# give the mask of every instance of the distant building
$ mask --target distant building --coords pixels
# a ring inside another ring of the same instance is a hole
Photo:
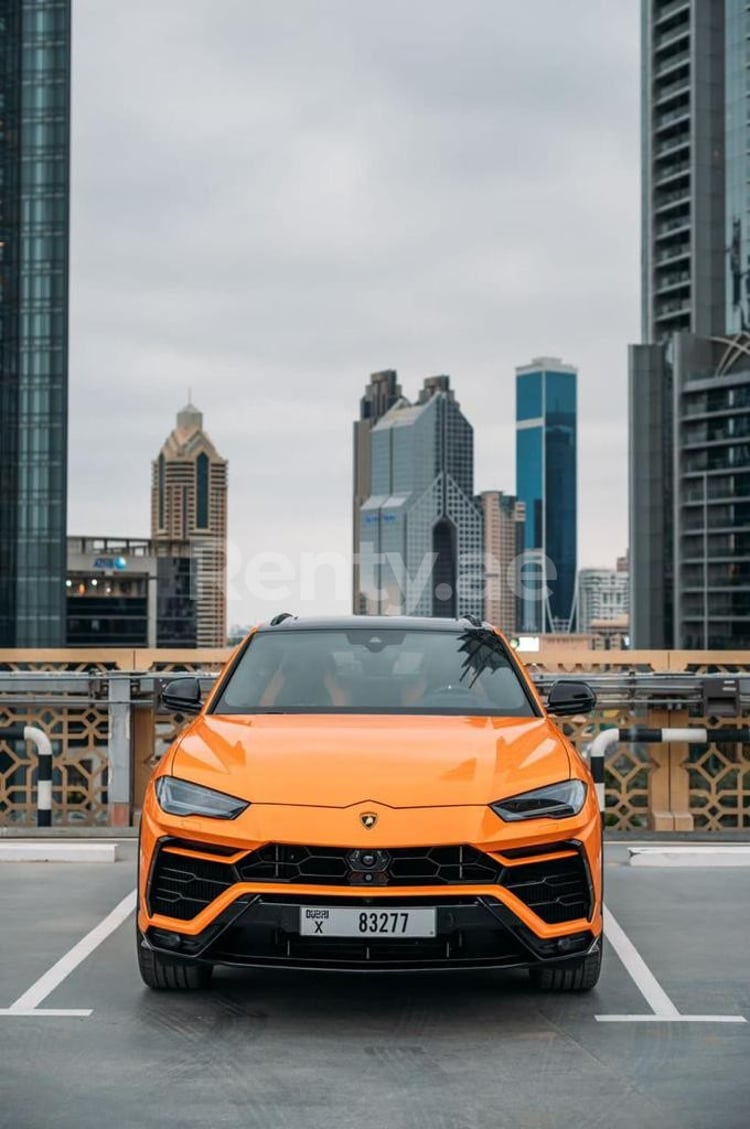
[[[65,599],[67,463],[69,209],[71,0],[16,0],[2,5],[0,27],[0,297],[0,647],[60,647],[65,642]]]
[[[519,587],[518,567],[519,559],[524,550],[525,506],[514,496],[498,491],[485,491],[478,496],[483,512],[485,570],[484,618],[509,636],[515,636],[519,627]]]
[[[594,632],[593,623],[601,624],[616,621],[620,629],[624,628],[626,635],[629,610],[629,576],[626,571],[615,569],[584,568],[580,570],[578,576],[578,626],[581,633]]]
[[[592,648],[599,650],[622,650],[630,648],[630,630],[629,615],[623,615],[617,618],[606,620],[591,620]]]
[[[218,453],[204,430],[202,413],[190,403],[178,413],[176,426],[167,439],[152,466],[151,519],[152,539],[156,542],[188,541],[193,564],[193,581],[196,604],[196,640],[199,647],[224,647],[226,642],[226,546],[227,524],[227,462]]]
[[[555,358],[542,357],[516,369],[516,495],[525,508],[525,552],[522,577],[523,589],[520,630],[536,634],[575,630],[574,615],[577,557],[577,369]]]
[[[353,541],[353,573],[352,602],[354,615],[365,611],[366,603],[360,584],[360,508],[370,495],[371,458],[370,451],[370,440],[372,428],[401,397],[401,387],[398,383],[396,370],[387,370],[372,374],[360,403],[359,418],[353,423],[353,512],[352,519]]]
[[[447,375],[427,378],[415,404],[400,398],[372,429],[370,436],[370,494],[360,507],[360,574],[364,610],[370,614],[406,613],[425,616],[483,615],[483,523],[481,507],[475,502],[473,487],[473,430],[456,400]]]
[[[142,539],[103,537],[68,537],[67,542],[66,613],[66,642],[69,647],[114,647],[191,648],[196,646],[196,608],[192,593],[190,544],[186,542],[153,541]]]

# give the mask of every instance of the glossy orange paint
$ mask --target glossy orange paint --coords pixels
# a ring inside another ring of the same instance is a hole
[[[584,848],[594,889],[592,918],[547,925],[506,888],[483,885],[440,886],[439,895],[479,895],[503,901],[536,936],[546,939],[585,929],[601,934],[601,822],[594,786],[586,763],[549,717],[511,718],[399,715],[218,715],[207,713],[211,698],[201,714],[188,725],[157,768],[147,790],[141,821],[138,923],[143,932],[151,925],[190,936],[199,934],[242,893],[279,890],[264,882],[236,883],[188,922],[146,912],[146,887],[155,845],[166,836],[249,851],[271,842],[353,848],[382,848],[469,844],[511,866],[518,864],[503,851],[575,840]],[[574,777],[587,783],[587,799],[579,816],[558,820],[546,818],[506,823],[489,808],[491,802]],[[158,806],[154,783],[165,772],[251,802],[236,820],[170,816]],[[295,884],[294,895],[361,898],[362,888]],[[373,899],[407,894],[417,902],[437,893],[435,887],[389,886],[366,891]],[[535,687],[520,663],[517,670],[543,713]],[[378,817],[372,829],[366,828],[359,817],[366,811]]]

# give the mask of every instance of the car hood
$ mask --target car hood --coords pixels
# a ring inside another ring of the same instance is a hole
[[[303,805],[339,808],[370,801],[393,807],[421,807],[486,804],[496,799],[570,777],[570,761],[560,731],[546,717],[529,719],[437,716],[269,715],[239,716],[202,715],[192,723],[177,746],[170,769],[173,774],[259,804]]]

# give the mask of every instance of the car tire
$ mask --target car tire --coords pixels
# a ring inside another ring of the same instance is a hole
[[[600,977],[602,958],[601,947],[579,960],[572,960],[557,966],[538,966],[530,970],[532,982],[539,991],[548,992],[587,992],[594,988]]]
[[[144,945],[139,934],[137,944],[139,972],[143,981],[152,990],[181,991],[192,991],[204,988],[210,983],[214,967],[207,964],[195,964],[173,963],[163,958],[158,953]]]

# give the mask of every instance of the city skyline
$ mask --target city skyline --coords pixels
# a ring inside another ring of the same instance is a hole
[[[514,488],[513,372],[520,358],[546,352],[574,358],[580,370],[580,564],[607,565],[614,545],[626,544],[626,344],[638,337],[638,13],[545,2],[499,16],[493,2],[453,11],[415,1],[397,26],[376,11],[337,3],[315,13],[291,2],[284,16],[266,5],[233,5],[233,35],[200,3],[132,4],[127,13],[82,0],[74,13],[70,488],[69,533],[114,529],[126,537],[148,532],[140,500],[149,492],[149,462],[189,384],[232,471],[228,535],[243,559],[274,550],[295,561],[307,550],[351,554],[351,413],[370,371],[395,368],[404,387],[416,387],[426,372],[451,372],[476,435],[476,491]],[[229,603],[229,621],[248,621],[275,608],[246,594]],[[351,598],[321,584],[317,604],[324,612],[349,611]],[[556,93],[553,115],[530,61],[540,59]],[[298,611],[311,610],[294,581],[288,602]],[[154,37],[145,51],[138,30],[147,18]],[[204,72],[210,99],[195,89],[192,75]],[[139,84],[132,86],[133,55],[139,57]],[[101,113],[101,89],[107,89],[110,111]],[[113,417],[122,438],[111,443]],[[227,148],[228,132],[243,140]]]

